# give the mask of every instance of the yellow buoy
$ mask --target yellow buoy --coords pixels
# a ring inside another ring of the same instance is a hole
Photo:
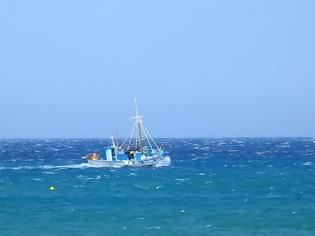
[[[54,191],[55,189],[55,187],[54,186],[50,186],[49,189],[50,191]]]

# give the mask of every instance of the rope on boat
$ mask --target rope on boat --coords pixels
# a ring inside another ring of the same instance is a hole
[[[142,151],[142,147],[141,142],[142,144],[141,131],[141,127],[150,147],[152,152],[154,150],[150,141],[151,140],[155,146],[160,152],[161,150],[155,141],[152,137],[148,130],[144,127],[143,122],[143,116],[140,116],[138,112],[137,101],[135,97],[135,104],[136,112],[136,116],[131,118],[135,119],[135,122],[132,128],[132,131],[130,137],[125,140],[120,147],[117,146],[118,148],[122,148],[128,140],[129,141],[128,144],[127,150],[128,149],[132,146],[131,145],[134,134],[135,127],[138,126],[138,136],[140,137],[135,137],[135,143],[137,149],[138,147],[138,141],[140,144],[140,151]],[[139,140],[137,139],[139,138]]]
[[[143,125],[141,123],[141,126],[144,131],[144,133],[146,137],[148,142],[152,152],[153,150],[153,149],[150,141],[147,133]]]
[[[160,150],[160,149],[153,138],[152,137],[149,132],[144,126],[143,128],[145,132],[147,132],[148,135],[155,145],[158,150]]]
[[[124,141],[120,147],[121,149],[125,143],[129,140],[128,144],[128,148],[129,150],[130,146],[133,135],[135,127],[135,124],[134,124],[132,129],[131,134],[129,138],[128,140],[128,138]]]

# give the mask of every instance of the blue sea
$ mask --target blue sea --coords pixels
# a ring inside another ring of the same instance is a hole
[[[239,236],[250,235],[284,235],[288,236],[315,235],[315,138],[202,138],[200,139],[157,139],[158,143],[163,145],[172,159],[172,165],[168,167],[154,168],[95,168],[88,166],[83,158],[87,153],[97,151],[101,152],[104,146],[109,145],[109,140],[97,139],[22,139],[0,140],[0,235],[223,235]],[[55,190],[51,191],[49,186],[54,186]]]

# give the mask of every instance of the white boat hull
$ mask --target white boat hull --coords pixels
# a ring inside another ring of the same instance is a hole
[[[170,157],[168,156],[164,156],[162,157],[150,158],[142,160],[130,160],[118,161],[112,160],[114,161],[100,160],[88,160],[88,164],[99,167],[123,167],[125,166],[136,167],[155,166],[160,167],[165,166],[169,166],[171,163]]]

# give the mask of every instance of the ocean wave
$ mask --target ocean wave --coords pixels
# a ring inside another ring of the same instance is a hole
[[[311,166],[312,164],[312,162],[308,161],[310,162],[305,162],[301,165],[306,166]]]
[[[38,169],[41,170],[60,169],[60,170],[65,169],[77,169],[96,168],[103,168],[102,166],[90,165],[92,164],[84,163],[82,163],[80,164],[59,165],[50,165],[32,166],[24,166],[6,167],[0,167],[0,170],[34,170]],[[120,166],[114,167],[116,166],[110,166],[116,168],[120,168]]]
[[[169,156],[167,156],[161,160],[156,164],[155,163],[155,167],[163,167],[170,166],[171,164],[171,160]]]
[[[150,226],[149,225],[148,230],[159,230],[162,228],[159,226]]]

